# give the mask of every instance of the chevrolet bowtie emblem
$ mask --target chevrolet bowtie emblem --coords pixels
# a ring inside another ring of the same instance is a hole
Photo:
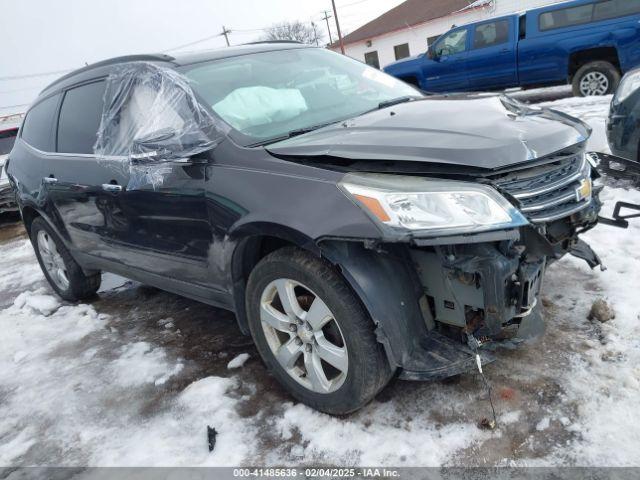
[[[580,202],[591,197],[592,193],[592,183],[591,179],[583,179],[579,188],[576,189],[576,197],[578,202]]]

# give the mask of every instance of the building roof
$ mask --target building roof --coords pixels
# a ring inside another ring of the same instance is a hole
[[[343,37],[344,44],[354,43],[370,39],[380,35],[403,29],[432,20],[443,17],[471,6],[473,8],[474,0],[406,0],[406,1],[351,33]],[[335,42],[329,47],[334,48],[339,46],[339,42]]]

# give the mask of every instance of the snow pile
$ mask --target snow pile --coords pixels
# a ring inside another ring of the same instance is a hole
[[[149,418],[133,418],[126,425],[120,422],[102,432],[100,448],[94,448],[89,461],[89,465],[112,466],[238,466],[255,454],[255,444],[256,430],[237,414],[237,399],[231,394],[238,385],[235,380],[216,377],[207,377],[191,384],[162,411]],[[206,430],[208,425],[218,430],[216,446],[213,452],[208,452]]]
[[[437,426],[422,415],[418,415],[410,419],[403,419],[398,413],[395,404],[374,404],[353,416],[346,418],[337,418],[322,414],[303,405],[285,405],[285,412],[283,417],[277,424],[283,439],[290,439],[295,432],[301,436],[302,441],[306,446],[304,450],[305,461],[311,461],[315,464],[360,465],[439,466],[445,464],[454,453],[464,449],[480,441],[489,439],[493,434],[482,431],[473,423],[466,421],[461,417],[459,423],[452,423],[442,426]],[[455,400],[451,398],[452,406]]]
[[[23,292],[14,300],[14,306],[19,309],[30,309],[32,313],[39,313],[45,316],[48,316],[60,306],[60,301],[55,297],[51,295],[48,295],[31,292]],[[44,291],[44,288],[39,291]]]
[[[600,97],[589,97],[577,98],[573,97],[545,103],[537,104],[541,107],[551,108],[562,112],[580,119],[593,128],[593,132],[588,144],[588,148],[592,151],[602,152],[606,153],[610,152],[606,136],[605,123],[608,116],[610,105],[612,100],[612,96],[604,96]]]
[[[116,383],[121,386],[128,387],[150,383],[157,385],[162,385],[171,377],[177,374],[182,370],[184,365],[180,362],[173,365],[167,360],[164,350],[160,348],[154,348],[147,342],[138,342],[121,347],[120,352],[120,356],[110,364],[110,372],[113,376]]]
[[[37,262],[34,261],[34,252],[30,241],[22,239],[2,246],[2,272],[0,276],[0,291],[4,292],[11,291],[22,291],[27,286],[36,282],[44,280],[44,276]]]
[[[585,235],[585,239],[602,258],[608,269],[604,272],[596,271],[592,272],[580,261],[573,259],[565,260],[602,287],[601,296],[616,309],[616,318],[605,324],[595,321],[592,328],[594,338],[589,344],[590,348],[585,352],[572,358],[571,369],[566,376],[569,398],[578,404],[579,417],[571,428],[581,435],[571,448],[579,464],[602,466],[639,466],[640,462],[637,452],[640,447],[640,419],[636,411],[640,403],[640,303],[638,299],[638,287],[640,283],[640,254],[636,239],[640,238],[640,222],[631,220],[628,232],[611,227],[601,226]],[[634,190],[606,189],[602,196],[607,206],[605,214],[610,214],[615,202],[620,200],[640,204],[640,192]],[[583,314],[586,320],[589,305],[585,305]]]
[[[250,355],[246,353],[242,353],[234,358],[228,363],[227,368],[230,369],[236,369],[242,367],[250,357]]]

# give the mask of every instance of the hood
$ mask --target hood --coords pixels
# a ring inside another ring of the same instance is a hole
[[[506,96],[487,96],[470,98],[462,96],[450,98],[428,98],[398,105],[370,113],[271,145],[266,149],[272,154],[281,158],[323,161],[330,158],[335,164],[341,160],[354,161],[389,161],[418,162],[446,167],[468,167],[473,170],[499,170],[546,156],[587,140],[591,132],[588,125],[563,113],[527,106]]]

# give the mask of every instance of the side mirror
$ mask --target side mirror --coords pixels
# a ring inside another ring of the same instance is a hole
[[[164,162],[178,161],[184,163],[208,163],[209,157],[207,153],[215,147],[215,142],[203,143],[202,139],[183,135],[181,132],[172,128],[164,128],[139,138],[134,139],[130,154],[130,160],[132,164],[140,164]]]
[[[435,57],[435,52],[432,46],[429,46],[427,51],[426,54],[427,58],[431,59],[432,61]]]

